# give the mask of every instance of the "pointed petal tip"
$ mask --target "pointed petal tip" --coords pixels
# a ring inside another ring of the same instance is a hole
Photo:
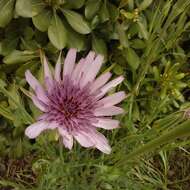
[[[100,61],[101,60],[102,63],[104,59],[104,56],[101,54],[98,54],[97,57]]]
[[[117,78],[120,79],[121,82],[123,82],[124,78],[125,80],[124,75],[123,77],[122,75]]]
[[[77,49],[75,48],[70,48],[67,53],[68,54],[70,54],[74,56],[77,52]]]
[[[28,80],[31,76],[32,75],[30,71],[30,70],[27,69],[25,72],[25,77],[27,81],[28,81]]]
[[[73,145],[73,136],[65,129],[61,127],[59,127],[58,130],[59,133],[62,138],[62,143],[63,141],[64,146],[70,150],[72,149]]]
[[[110,145],[106,145],[108,146],[104,146],[104,147],[100,149],[98,148],[100,151],[106,154],[110,154],[112,149],[111,149]]]
[[[27,127],[25,131],[25,134],[28,138],[33,139],[37,137],[45,128],[45,125],[40,122],[36,122],[38,123],[35,123]]]

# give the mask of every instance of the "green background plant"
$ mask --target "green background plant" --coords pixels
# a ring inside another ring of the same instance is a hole
[[[190,0],[161,0],[157,1],[147,0],[22,0],[0,0],[0,7],[0,188],[18,189],[53,190],[65,189],[116,190],[124,189],[131,190],[167,190],[188,190],[190,186],[190,154],[189,150],[190,140],[190,102],[190,77],[189,73],[190,41]],[[43,74],[40,56],[41,52],[45,52],[53,67],[61,49],[65,54],[70,47],[78,48],[79,56],[85,55],[91,49],[104,55],[104,64],[101,72],[110,71],[117,75],[124,75],[125,81],[115,91],[120,89],[125,90],[128,96],[121,106],[125,109],[126,113],[118,117],[121,123],[121,128],[108,132],[102,131],[110,141],[113,150],[111,155],[105,155],[95,150],[85,149],[75,144],[73,151],[68,151],[61,145],[55,132],[48,132],[43,134],[34,141],[28,140],[24,135],[24,128],[35,120],[39,113],[30,100],[24,95],[28,93],[24,73],[29,68],[35,76],[42,80]]]

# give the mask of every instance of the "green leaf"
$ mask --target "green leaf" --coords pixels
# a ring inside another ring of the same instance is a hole
[[[128,63],[134,71],[135,70],[139,67],[140,62],[140,58],[139,57],[136,53],[132,48],[128,48],[124,50],[123,53],[123,54],[126,59]]]
[[[20,66],[16,71],[16,75],[21,77],[24,78],[25,72],[28,68],[31,72],[33,71],[37,68],[39,64],[35,61],[30,61]]]
[[[32,18],[33,23],[37,29],[43,32],[47,31],[50,24],[50,23],[52,16],[52,12],[49,10],[43,10],[42,12],[37,15],[33,17]]]
[[[128,41],[124,27],[123,23],[120,24],[118,21],[116,24],[116,28],[119,38],[119,39],[121,46],[125,48],[128,47]]]
[[[123,73],[123,67],[117,64],[118,65],[115,65],[114,69],[113,67],[113,72],[117,75],[122,75]]]
[[[109,13],[107,5],[107,0],[104,0],[104,2],[99,12],[100,19],[102,23],[108,21],[109,19]]]
[[[139,21],[140,22],[137,22],[139,28],[139,32],[140,32],[144,39],[148,40],[149,36],[149,34],[145,25],[144,23],[143,25],[143,23]]]
[[[15,0],[1,0],[0,3],[0,27],[5,27],[11,20],[13,16],[14,8],[14,4]]]
[[[110,19],[114,22],[118,19],[119,15],[119,9],[114,5],[109,2],[108,1],[107,5],[109,13]]]
[[[32,16],[36,16],[38,14],[42,11],[44,10],[42,9],[44,9],[46,5],[45,2],[44,2],[41,0],[33,0],[31,1],[32,11]]]
[[[133,41],[132,39],[132,43],[131,46],[136,49],[143,49],[147,46],[146,45],[143,40],[138,39],[134,39]]]
[[[128,19],[133,19],[135,15],[133,13],[125,11],[123,8],[120,12],[122,15]]]
[[[85,1],[86,0],[76,0],[78,1],[74,0],[67,0],[66,3],[65,7],[69,9],[79,9],[80,8],[84,5]]]
[[[85,36],[74,31],[66,21],[65,20],[64,24],[66,28],[67,32],[67,38],[68,36],[67,44],[69,48],[75,48],[80,51],[80,50],[84,50],[86,45],[86,40]]]
[[[0,115],[1,115],[6,118],[10,120],[13,120],[13,115],[10,110],[9,108],[4,105],[1,105],[0,103]]]
[[[15,99],[15,98],[14,94],[10,93],[9,91],[4,88],[4,80],[3,82],[0,78],[0,92],[2,92],[9,100],[10,101],[16,106],[19,111],[19,112],[22,116],[22,121],[26,124],[31,124],[33,121],[34,123],[33,119],[28,113],[25,109],[23,105],[17,100],[18,98]]]
[[[17,38],[13,39],[5,39],[1,42],[0,43],[0,54],[4,56],[5,56],[12,52],[16,47],[19,39]]]
[[[14,97],[14,101],[12,99],[8,99],[9,105],[11,108],[12,109],[16,109],[17,108],[17,104],[14,102],[17,102],[19,104],[21,104],[21,98],[18,92],[18,87],[13,83],[14,84],[10,84],[8,87],[8,90],[10,94]]]
[[[16,12],[19,16],[26,17],[32,17],[32,7],[31,0],[17,0],[16,3]]]
[[[183,137],[185,136],[189,136],[190,134],[190,120],[187,120],[174,128],[174,129],[167,131],[160,136],[144,145],[134,150],[134,151],[127,155],[126,159],[132,159],[137,157],[141,155],[142,154],[149,152],[157,147],[169,142],[173,141],[177,138]]]
[[[101,4],[101,0],[88,0],[85,7],[85,17],[90,20],[91,19],[95,16],[99,9]]]
[[[38,56],[34,53],[36,52],[30,51],[23,51],[15,50],[13,51],[8,55],[5,57],[4,56],[3,62],[7,64],[11,64],[24,63],[28,61],[37,57]]]
[[[92,30],[95,29],[100,22],[99,16],[97,14],[91,21],[90,25]]]
[[[138,9],[141,11],[144,10],[150,6],[153,1],[154,0],[145,0],[139,5]]]
[[[62,49],[66,46],[67,40],[67,34],[66,29],[63,23],[59,17],[55,12],[52,18],[51,23],[48,29],[48,35],[51,42],[56,48],[61,50]]]
[[[101,54],[104,56],[104,61],[108,60],[107,59],[107,47],[105,41],[103,39],[99,38],[94,35],[93,34],[92,43],[92,48],[96,53]]]
[[[88,23],[80,14],[70,10],[63,10],[63,14],[64,14],[68,22],[74,30],[78,32],[79,33],[83,34],[87,34],[91,32],[91,30]]]

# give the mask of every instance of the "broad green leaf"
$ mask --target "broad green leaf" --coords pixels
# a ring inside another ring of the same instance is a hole
[[[124,48],[123,54],[126,59],[128,63],[134,71],[135,70],[139,67],[140,62],[140,58],[139,57],[136,53],[132,48],[126,48],[125,50]]]
[[[82,7],[84,5],[85,1],[86,0],[67,0],[66,3],[65,7],[69,9],[78,9]]]
[[[15,0],[1,0],[0,3],[0,27],[5,27],[11,20],[13,16],[14,10],[14,4]]]
[[[33,23],[37,29],[43,32],[47,31],[50,24],[50,23],[52,16],[52,12],[49,10],[45,10],[45,8],[42,12],[37,15],[33,17],[32,18]]]
[[[38,14],[42,11],[44,10],[42,9],[44,9],[46,5],[44,1],[40,0],[33,0],[31,1],[32,11],[32,16],[36,16]]]
[[[70,48],[75,48],[80,51],[85,49],[86,43],[86,39],[84,35],[80,34],[73,30],[69,24],[65,21],[66,22],[63,22],[65,26],[66,27],[68,40],[67,41],[67,46]]]
[[[4,56],[8,55],[9,53],[13,51],[16,47],[19,39],[17,38],[13,39],[4,39],[0,44],[0,54]]]
[[[150,6],[153,1],[154,0],[145,0],[139,5],[138,9],[141,11],[144,10]]]
[[[13,51],[8,55],[5,57],[4,56],[3,62],[7,64],[12,64],[23,63],[28,61],[37,57],[36,53],[33,51],[23,51],[15,50]]]
[[[32,3],[31,5],[32,0],[17,0],[16,3],[16,7],[15,5],[16,11],[16,12],[19,16],[26,17],[32,17]]]
[[[28,26],[24,29],[23,33],[24,35],[24,39],[27,40],[31,40],[32,39],[34,35],[34,31],[32,27]]]
[[[64,14],[68,22],[74,30],[78,32],[79,33],[83,34],[87,34],[91,32],[91,30],[88,23],[79,13],[69,10],[63,10],[63,14]]]
[[[100,19],[98,15],[96,15],[92,20],[90,25],[92,30],[94,30],[100,22]]]
[[[94,35],[93,34],[92,43],[92,48],[96,53],[101,54],[104,56],[104,61],[108,60],[107,59],[107,47],[105,41],[103,39],[99,38]]]
[[[114,5],[109,2],[107,2],[107,5],[109,13],[110,18],[113,22],[117,20],[119,16],[119,9]]]
[[[102,5],[100,10],[99,13],[100,19],[102,23],[108,21],[109,19],[109,13],[107,5],[107,0],[104,0],[103,5]]]
[[[63,23],[59,17],[55,12],[52,18],[51,23],[48,29],[48,35],[51,42],[56,48],[61,50],[62,49],[66,46],[67,40],[67,32],[65,27]]]
[[[99,9],[101,4],[101,0],[88,0],[85,7],[85,17],[90,20],[91,19],[96,15]]]

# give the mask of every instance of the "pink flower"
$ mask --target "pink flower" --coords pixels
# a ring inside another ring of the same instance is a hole
[[[111,153],[111,149],[105,136],[98,132],[95,128],[113,129],[119,127],[119,122],[111,118],[111,116],[123,113],[123,109],[114,105],[121,102],[126,96],[123,91],[118,92],[106,97],[105,96],[108,91],[122,82],[124,78],[121,76],[108,82],[111,76],[110,72],[103,73],[97,79],[96,76],[100,69],[104,58],[100,55],[96,56],[94,52],[89,52],[86,58],[82,58],[75,66],[76,54],[76,49],[70,49],[65,59],[63,73],[61,67],[62,67],[60,57],[56,63],[54,75],[53,76],[50,70],[46,58],[44,57],[44,88],[37,80],[28,69],[25,74],[27,81],[36,94],[31,96],[33,102],[43,113],[38,119],[38,121],[26,128],[25,133],[29,138],[35,138],[43,131],[47,129],[57,129],[62,138],[63,143],[67,148],[72,149],[73,145],[73,138],[77,140],[83,147],[94,147],[107,154]]]

